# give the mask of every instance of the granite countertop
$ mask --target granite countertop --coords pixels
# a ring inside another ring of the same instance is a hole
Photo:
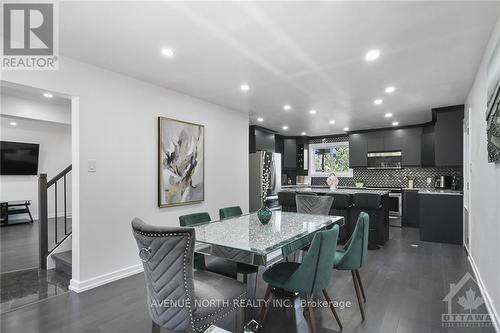
[[[440,195],[463,195],[463,191],[455,190],[443,189],[445,190],[439,189],[422,189],[417,193],[426,195],[430,194],[435,195],[435,194]]]
[[[382,195],[386,195],[390,192],[386,190],[371,189],[361,188],[339,188],[332,190],[328,187],[322,186],[324,187],[317,187],[313,186],[305,187],[287,187],[283,186],[282,189],[284,191],[297,192],[295,191],[307,192],[311,192],[324,194],[333,193],[344,193],[348,194],[361,193],[374,193]]]

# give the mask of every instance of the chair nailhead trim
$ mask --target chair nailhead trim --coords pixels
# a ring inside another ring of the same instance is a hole
[[[221,319],[225,317],[235,310],[236,308],[234,307],[229,308],[229,311],[228,311],[222,315],[216,318],[215,318],[208,323],[204,325],[199,328],[200,331],[205,329],[209,327],[211,325],[215,323]],[[245,291],[243,294],[238,297],[239,298],[243,295],[247,293]]]

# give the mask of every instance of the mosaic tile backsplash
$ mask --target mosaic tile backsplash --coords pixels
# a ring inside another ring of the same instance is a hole
[[[380,187],[386,186],[389,187],[408,187],[408,178],[414,180],[414,187],[419,188],[430,188],[434,187],[434,180],[435,176],[458,176],[460,186],[462,189],[462,178],[463,172],[462,168],[428,168],[412,167],[410,168],[406,168],[394,170],[375,170],[364,168],[357,168],[353,169],[353,178],[339,178],[339,186],[355,186],[355,182],[363,182],[365,186]],[[312,185],[326,185],[326,177],[312,177],[311,181]],[[431,183],[427,185],[427,178],[431,178]]]

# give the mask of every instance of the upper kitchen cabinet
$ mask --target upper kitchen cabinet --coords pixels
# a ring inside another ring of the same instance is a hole
[[[305,137],[297,137],[296,142],[296,162],[297,174],[300,175],[308,175],[309,152],[309,148],[308,139]]]
[[[463,165],[463,134],[462,130],[464,107],[461,105],[449,107],[433,109],[433,113],[434,123],[423,126],[422,141],[421,139],[422,166],[452,167]]]
[[[463,123],[464,109],[463,105],[434,109],[436,119],[434,131],[435,145],[435,166],[459,166],[463,165]]]
[[[254,153],[257,151],[262,151],[275,152],[275,132],[271,130],[258,126],[253,125],[249,127],[249,152]]]
[[[349,163],[351,168],[356,167],[367,167],[367,141],[365,133],[355,133],[349,135]]]
[[[413,128],[398,129],[394,131],[396,133],[394,140],[400,140],[400,144],[402,153],[402,165],[406,167],[417,166],[421,166],[422,160],[421,151],[421,147],[422,127],[411,127]]]
[[[354,133],[349,136],[350,148],[350,167],[367,167],[367,153],[370,152],[402,151],[402,166],[420,166],[421,162],[421,139],[422,129],[419,127],[413,127],[411,128],[371,131],[362,133]]]
[[[297,143],[295,138],[284,138],[283,143],[284,143],[283,162],[284,169],[296,169],[297,167]]]

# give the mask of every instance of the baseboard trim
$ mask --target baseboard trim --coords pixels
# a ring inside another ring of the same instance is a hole
[[[79,293],[113,282],[122,279],[139,273],[143,271],[143,267],[142,263],[137,265],[131,266],[126,268],[105,274],[86,280],[82,281],[78,281],[73,279],[70,280],[69,290]]]
[[[487,308],[491,316],[494,328],[497,333],[500,333],[500,317],[494,308],[493,303],[489,294],[485,286],[473,257],[469,253],[468,259],[473,270],[479,288],[481,292]]]

